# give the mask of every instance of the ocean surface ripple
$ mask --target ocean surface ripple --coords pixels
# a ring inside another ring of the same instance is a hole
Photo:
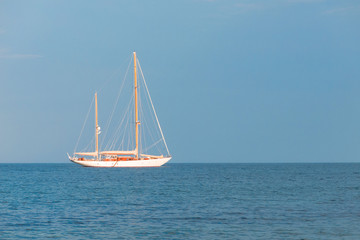
[[[187,239],[360,239],[360,164],[184,164],[170,164],[159,168],[139,168],[119,169],[87,168],[72,164],[0,164],[0,239]]]

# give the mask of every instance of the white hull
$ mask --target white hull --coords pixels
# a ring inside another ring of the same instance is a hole
[[[108,161],[88,160],[79,160],[74,158],[70,158],[71,161],[86,167],[159,167],[163,165],[171,159],[171,157],[164,157],[166,158],[153,159],[145,160],[141,160],[121,161]]]

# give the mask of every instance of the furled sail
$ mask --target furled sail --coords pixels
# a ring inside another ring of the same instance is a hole
[[[142,157],[146,157],[157,158],[162,158],[163,156],[164,155],[159,156],[155,155],[141,154]]]
[[[136,151],[134,150],[132,151],[103,151],[99,153],[102,155],[136,155]]]
[[[97,156],[97,152],[75,152],[76,155],[91,156]]]

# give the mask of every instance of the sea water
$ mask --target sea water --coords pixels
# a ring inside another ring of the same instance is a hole
[[[0,239],[187,239],[360,239],[360,164],[168,164],[159,168],[87,168],[70,164],[0,164]]]

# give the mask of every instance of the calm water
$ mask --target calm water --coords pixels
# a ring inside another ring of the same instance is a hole
[[[137,239],[141,238],[148,239],[360,239],[360,164],[169,164],[160,168],[116,169],[86,168],[71,164],[0,164],[0,239]]]

